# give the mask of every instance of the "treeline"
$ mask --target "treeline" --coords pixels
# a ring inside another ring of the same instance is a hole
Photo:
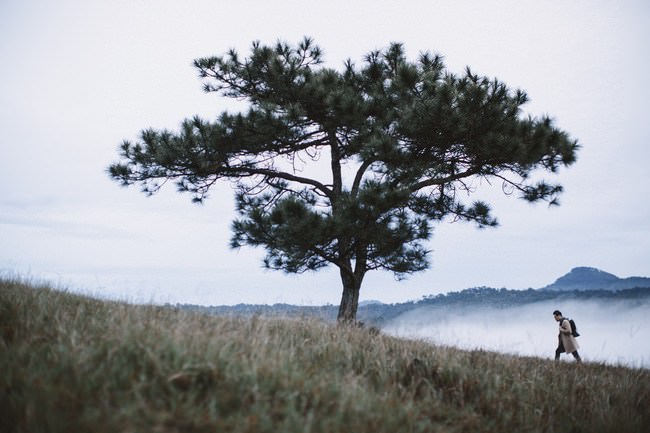
[[[394,304],[370,303],[360,305],[357,315],[358,320],[368,325],[379,326],[404,313],[415,308],[426,306],[446,306],[450,307],[459,306],[478,305],[495,308],[504,308],[544,301],[561,299],[565,301],[573,299],[580,300],[591,300],[595,299],[610,300],[638,300],[642,302],[650,298],[650,287],[640,287],[616,291],[604,290],[589,290],[557,291],[533,289],[522,290],[498,289],[487,287],[475,287],[456,292],[427,296],[420,300]],[[301,306],[286,304],[263,305],[247,304],[240,304],[232,306],[203,306],[184,304],[175,304],[175,308],[200,312],[217,315],[234,315],[253,316],[257,315],[291,317],[313,317],[328,321],[335,321],[339,307],[334,305],[314,306]]]
[[[396,304],[372,304],[360,307],[358,315],[360,319],[377,326],[387,322],[411,309],[427,306],[439,306],[448,307],[478,305],[494,308],[504,308],[544,301],[557,300],[569,300],[573,299],[582,300],[599,299],[638,300],[642,302],[650,298],[650,287],[641,287],[617,291],[603,290],[589,290],[557,291],[533,289],[521,290],[498,289],[487,287],[468,288],[459,292],[453,292],[425,297],[418,301]]]

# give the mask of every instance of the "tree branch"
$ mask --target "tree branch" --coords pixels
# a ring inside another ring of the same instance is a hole
[[[324,194],[331,200],[335,198],[332,190],[322,183],[314,179],[294,175],[290,173],[269,169],[253,167],[242,167],[234,169],[240,172],[245,172],[247,175],[241,177],[252,175],[261,175],[272,178],[282,179],[307,185],[311,185]]]
[[[360,184],[366,171],[375,161],[374,159],[369,159],[364,161],[357,171],[352,186],[351,193],[354,197],[359,190]]]
[[[428,186],[441,185],[461,179],[472,176],[481,172],[481,167],[476,167],[459,173],[445,177],[441,178],[432,178],[426,179],[415,184],[409,189],[412,193]]]

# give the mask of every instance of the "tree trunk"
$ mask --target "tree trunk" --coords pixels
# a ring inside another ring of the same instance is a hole
[[[345,269],[341,269],[340,272],[343,288],[342,296],[337,319],[339,323],[348,324],[355,323],[359,300],[359,295],[362,278],[359,278]]]

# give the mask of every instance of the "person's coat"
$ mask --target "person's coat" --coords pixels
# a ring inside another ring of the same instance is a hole
[[[575,338],[572,334],[571,326],[569,320],[563,317],[559,324],[560,334],[560,338],[564,348],[567,353],[571,353],[578,350],[579,346]]]

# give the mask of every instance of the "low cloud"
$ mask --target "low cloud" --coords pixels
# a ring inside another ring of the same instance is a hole
[[[467,349],[482,349],[514,354],[553,358],[557,342],[558,326],[551,313],[557,308],[576,321],[579,333],[580,354],[587,361],[650,368],[650,325],[647,319],[650,309],[650,300],[585,301],[569,300],[560,302],[548,301],[504,308],[471,306],[458,308],[427,306],[410,311],[396,318],[382,328],[386,333],[403,337],[424,339],[433,343],[455,346]],[[563,355],[563,360],[572,360],[571,356]]]

